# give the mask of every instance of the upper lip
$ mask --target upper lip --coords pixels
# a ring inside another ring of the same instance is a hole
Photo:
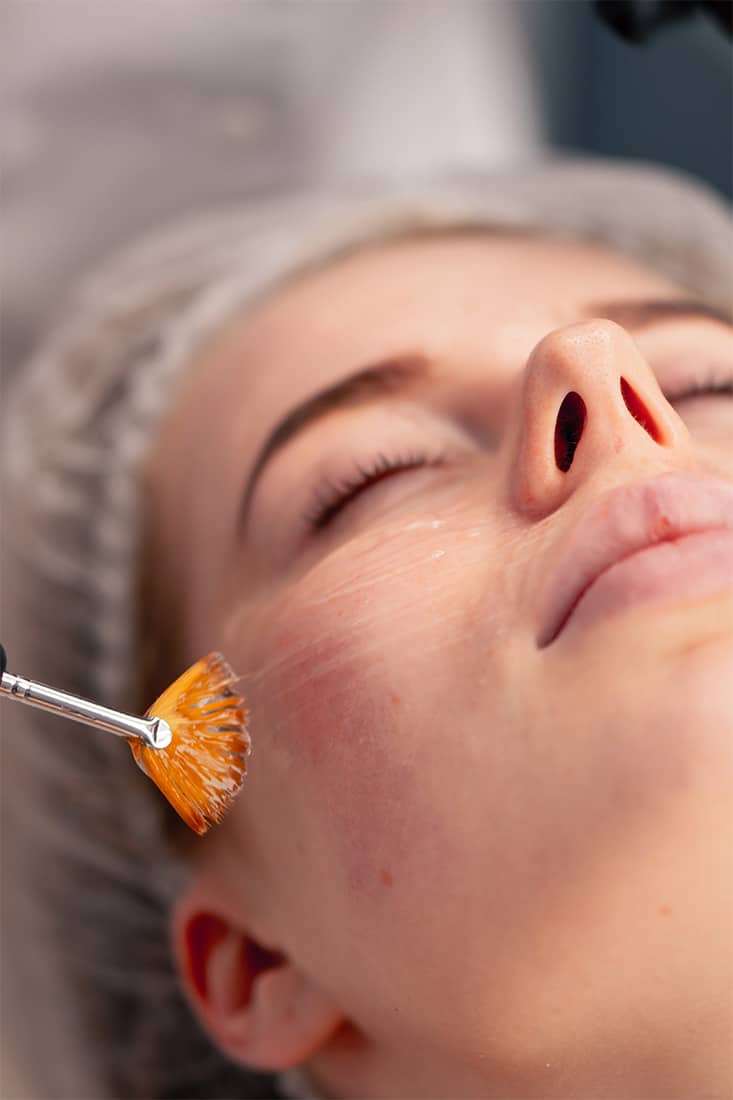
[[[550,581],[543,604],[544,610],[538,641],[539,648],[549,645],[559,634],[587,589],[606,569],[648,546],[705,531],[733,527],[733,485],[710,477],[680,473],[668,473],[651,479],[616,488],[605,493],[592,504],[571,532],[568,545]]]

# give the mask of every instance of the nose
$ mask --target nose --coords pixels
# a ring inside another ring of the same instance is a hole
[[[651,476],[667,468],[678,468],[690,457],[691,441],[686,426],[664,396],[649,365],[626,330],[610,320],[598,319],[563,327],[547,335],[534,349],[526,365],[512,456],[512,494],[515,507],[528,516],[539,519],[555,510],[588,478],[611,464],[631,466],[642,476]]]

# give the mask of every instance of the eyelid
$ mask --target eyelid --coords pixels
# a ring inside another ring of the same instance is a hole
[[[252,552],[268,573],[293,567],[320,552],[318,539],[307,522],[306,513],[317,500],[317,485],[326,481],[338,484],[353,477],[358,466],[366,467],[380,451],[392,457],[425,452],[426,458],[435,458],[444,451],[447,465],[475,453],[477,449],[476,439],[447,413],[442,415],[436,409],[423,409],[424,416],[386,417],[382,406],[376,415],[364,418],[361,412],[358,424],[341,419],[326,442],[310,437],[310,453],[292,447],[268,469],[254,503],[253,520],[248,538]],[[431,472],[415,469],[414,476],[418,478]],[[322,539],[327,539],[330,533],[324,530]],[[432,470],[436,477],[441,471]]]
[[[304,518],[308,527],[316,534],[324,529],[352,503],[379,483],[397,475],[445,464],[447,451],[443,450],[431,452],[427,450],[395,453],[394,456],[380,452],[366,463],[358,463],[352,476],[341,479],[340,483],[327,482],[319,486],[313,505],[306,513]]]
[[[683,375],[674,385],[664,387],[665,396],[667,401],[672,404],[678,404],[688,400],[709,396],[728,396],[733,394],[733,367],[729,366],[709,368],[703,371],[690,372],[687,376]]]
[[[733,380],[715,385],[701,385],[690,389],[669,399],[672,402],[679,404],[683,402],[700,398],[721,396],[725,397],[729,397],[733,396]]]
[[[474,445],[471,434],[455,417],[451,411],[425,403],[404,400],[388,401],[341,410],[321,422],[317,431],[305,431],[273,458],[264,471],[253,498],[255,511],[260,495],[270,497],[273,487],[281,486],[284,481],[292,482],[294,474],[303,472],[298,484],[303,484],[306,478],[336,481],[353,474],[358,462],[367,463],[380,451],[413,451],[427,449],[433,452],[438,445],[451,445],[457,448]]]

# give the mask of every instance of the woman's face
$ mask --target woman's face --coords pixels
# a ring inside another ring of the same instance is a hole
[[[597,1073],[599,1056],[653,1065],[667,1039],[721,1032],[733,977],[730,792],[733,727],[733,332],[723,321],[696,311],[676,285],[610,252],[569,243],[476,234],[417,239],[363,251],[290,285],[222,332],[197,363],[170,416],[151,464],[168,606],[180,622],[181,662],[220,648],[244,678],[254,750],[244,791],[211,843],[228,852],[247,919],[326,988],[361,1032],[394,1056],[421,1046],[428,1064],[526,1071],[549,1084],[551,1070]]]

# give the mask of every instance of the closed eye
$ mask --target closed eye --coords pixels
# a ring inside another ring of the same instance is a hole
[[[667,394],[667,400],[674,405],[697,398],[711,397],[733,397],[733,378],[726,380],[702,380],[686,386],[679,392]]]
[[[323,480],[319,486],[315,501],[304,517],[309,528],[315,532],[322,530],[359,495],[388,477],[424,467],[441,465],[444,461],[443,454],[429,455],[424,452],[411,452],[391,457],[381,453],[365,466],[359,464],[355,468],[355,473],[342,480],[336,481]]]

